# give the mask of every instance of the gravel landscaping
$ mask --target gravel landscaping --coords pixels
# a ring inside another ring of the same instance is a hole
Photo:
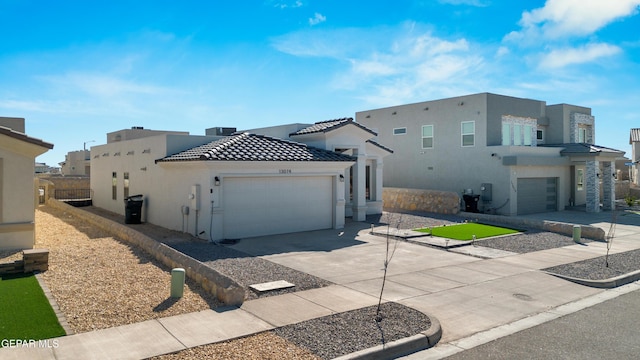
[[[608,258],[609,267],[606,266],[605,256],[599,257],[577,262],[557,266],[544,269],[546,271],[557,274],[581,279],[592,280],[603,280],[612,278],[640,270],[640,249],[621,253],[610,254]]]
[[[517,253],[525,253],[544,250],[572,245],[576,244],[572,237],[555,233],[535,230],[528,230],[523,233],[487,239],[481,239],[476,241],[476,245]],[[581,239],[582,243],[587,243],[591,240],[585,239]]]
[[[301,347],[309,350],[325,359],[330,359],[418,334],[429,329],[431,325],[430,319],[424,314],[418,311],[396,303],[390,302],[381,305],[382,320],[379,322],[375,321],[377,306],[373,306],[365,308],[315,319],[274,329],[276,334]]]

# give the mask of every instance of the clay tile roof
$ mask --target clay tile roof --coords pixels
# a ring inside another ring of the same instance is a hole
[[[376,136],[378,134],[370,129],[354,121],[353,118],[340,118],[342,119],[337,119],[318,122],[306,128],[300,130],[289,135],[292,136],[308,134],[324,132],[325,133],[336,129],[349,124],[352,124]]]
[[[300,143],[249,133],[242,133],[211,142],[158,160],[158,162],[211,160],[212,161],[356,161],[353,157],[322,149],[311,147]]]

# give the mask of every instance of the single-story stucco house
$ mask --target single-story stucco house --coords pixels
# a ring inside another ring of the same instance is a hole
[[[171,229],[190,233],[201,238],[213,241],[292,232],[343,227],[346,215],[363,222],[367,214],[382,213],[382,160],[391,150],[371,140],[377,133],[347,118],[310,124],[294,124],[229,133],[216,128],[207,129],[205,136],[148,130],[139,128],[127,129],[107,134],[107,144],[91,147],[91,185],[94,205],[121,214],[125,214],[124,198],[134,195],[144,195],[142,220]]]

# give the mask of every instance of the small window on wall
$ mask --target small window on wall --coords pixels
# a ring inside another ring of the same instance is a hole
[[[538,143],[544,143],[544,130],[540,129],[537,129],[536,132],[536,139]]]
[[[433,148],[434,135],[433,130],[433,125],[425,125],[423,126],[422,127],[422,148],[424,149],[428,149]]]
[[[116,172],[112,172],[112,198],[113,200],[117,200],[117,174]]]
[[[406,127],[402,127],[404,128],[394,128],[393,131],[393,135],[404,135],[408,132],[407,131]]]
[[[469,121],[467,122],[463,122],[461,123],[462,145],[464,147],[470,147],[475,145],[475,122],[473,121]]]
[[[124,172],[123,176],[124,178],[124,198],[127,198],[129,195],[129,174],[128,172]]]
[[[583,191],[584,189],[584,173],[583,169],[577,169],[576,182],[576,190],[579,191]]]

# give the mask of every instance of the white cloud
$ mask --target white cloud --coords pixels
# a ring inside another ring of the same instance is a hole
[[[309,18],[309,23],[312,27],[313,26],[326,21],[326,17],[319,13],[315,13],[313,18]]]
[[[300,0],[292,1],[286,1],[270,0],[266,2],[269,3],[274,7],[282,9],[291,8],[296,8],[301,7],[305,4]]]
[[[636,14],[640,5],[640,0],[617,0],[613,1],[593,0],[547,0],[543,7],[523,12],[520,22],[521,31],[511,33],[507,38],[518,39],[542,36],[546,38],[558,38],[572,36],[585,36],[593,33],[611,23],[622,18]]]
[[[544,55],[540,63],[540,68],[560,68],[570,65],[591,62],[600,58],[614,56],[622,51],[619,47],[603,43],[593,43],[577,48],[569,48],[552,50],[549,54]]]

